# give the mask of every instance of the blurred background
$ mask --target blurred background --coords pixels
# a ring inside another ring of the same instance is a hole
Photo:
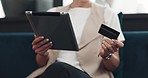
[[[6,14],[6,18],[9,17],[7,18],[12,17],[24,16],[25,9],[26,10],[41,11],[45,11],[52,7],[57,6],[62,4],[61,1],[62,0],[53,0],[55,1],[51,0],[1,0],[4,8],[4,10]]]
[[[25,14],[24,14],[26,10],[39,11],[46,11],[50,8],[57,6],[67,5],[68,4],[72,2],[72,0],[1,0],[2,2],[3,7],[5,12],[6,17],[2,19],[0,19],[0,23],[1,27],[0,32],[32,32],[31,28],[30,27],[27,19],[26,18]],[[147,31],[148,29],[148,22],[145,20],[148,20],[148,14],[147,16],[148,10],[148,4],[147,6],[148,1],[146,0],[91,0],[92,2],[96,2],[103,5],[106,5],[107,1],[108,2],[111,8],[115,10],[114,11],[118,13],[121,12],[123,13],[123,19],[122,30],[125,31]]]
[[[25,11],[27,10],[38,11],[47,11],[49,8],[57,6],[61,6],[63,2],[61,1],[63,0],[1,0],[5,14],[5,18],[1,18],[0,20],[0,24],[1,28],[0,27],[0,32],[32,32],[31,28],[30,27],[29,23],[25,15]]]
[[[5,14],[6,12],[6,17],[15,17],[24,15],[24,11],[26,10],[41,11],[47,11],[49,8],[62,5],[66,5],[72,2],[72,0],[1,0],[4,8]],[[111,6],[114,10],[120,12],[118,11],[122,11],[125,14],[131,14],[144,13],[148,13],[148,4],[147,6],[148,1],[146,0],[91,0],[92,2],[96,2],[101,4],[105,4],[106,1],[112,1],[111,4]]]

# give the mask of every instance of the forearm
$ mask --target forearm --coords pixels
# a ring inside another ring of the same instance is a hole
[[[36,61],[39,66],[41,66],[41,67],[46,65],[48,61],[48,59],[49,59],[47,55],[43,55],[37,54],[36,57]]]
[[[102,62],[104,66],[104,68],[110,71],[114,71],[119,65],[120,62],[118,52],[116,52],[113,54],[112,55],[109,60],[103,59]]]

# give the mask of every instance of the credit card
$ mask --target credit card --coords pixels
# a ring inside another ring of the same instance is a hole
[[[110,28],[110,27],[103,24],[102,24],[98,32],[98,33],[102,34],[102,35],[107,37],[111,39],[117,39],[120,33],[120,32],[117,31],[117,30]]]

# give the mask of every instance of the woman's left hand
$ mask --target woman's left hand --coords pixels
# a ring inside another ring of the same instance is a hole
[[[99,55],[102,55],[100,56],[104,58],[107,57],[110,53],[114,54],[114,52],[118,52],[119,48],[123,47],[124,46],[123,42],[122,42],[118,40],[106,38],[104,38],[102,42],[102,47],[101,51]]]

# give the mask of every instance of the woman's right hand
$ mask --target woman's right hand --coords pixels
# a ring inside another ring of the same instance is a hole
[[[32,43],[32,48],[35,52],[36,53],[40,55],[44,55],[47,51],[48,49],[52,47],[52,43],[49,39],[45,39],[44,36],[39,36],[35,35],[35,38]]]

